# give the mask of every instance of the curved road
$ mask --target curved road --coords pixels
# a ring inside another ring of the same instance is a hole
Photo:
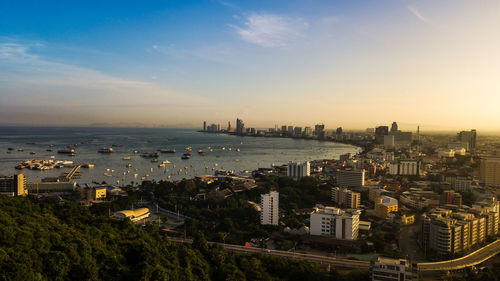
[[[496,255],[500,252],[500,239],[487,245],[466,256],[457,259],[445,261],[429,263],[418,263],[418,271],[443,271],[456,270],[476,265],[483,262]]]

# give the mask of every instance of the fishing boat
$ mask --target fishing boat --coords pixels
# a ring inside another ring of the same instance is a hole
[[[236,152],[240,152],[240,149],[238,148],[237,147]]]
[[[150,161],[154,163],[158,162],[158,160],[159,159],[155,158]]]
[[[84,168],[93,168],[96,166],[94,164],[90,163],[86,163],[81,166]]]
[[[25,166],[21,164],[17,165],[16,164],[15,169],[21,170],[25,168]]]
[[[145,152],[147,153],[142,153],[141,156],[147,158],[157,158],[159,157],[159,153],[157,152]]]
[[[15,149],[13,147],[9,147],[8,149],[9,151],[13,151]]]
[[[132,166],[129,162],[126,166],[127,168],[131,168]]]
[[[192,151],[192,147],[189,146],[184,149],[187,151]]]
[[[199,149],[201,150],[198,150],[198,154],[201,156],[205,156],[206,154],[203,150]]]
[[[30,152],[31,155],[35,155],[36,153],[32,151],[33,152]]]
[[[186,154],[182,154],[184,155],[180,158],[185,160],[190,159],[191,155],[188,153],[184,153]]]
[[[126,156],[122,157],[122,160],[129,160],[132,158],[129,156]]]
[[[74,148],[65,148],[61,149],[58,149],[57,153],[58,152],[60,154],[74,154],[75,150]]]
[[[19,148],[18,150],[19,152],[23,152],[25,150],[23,148]]]

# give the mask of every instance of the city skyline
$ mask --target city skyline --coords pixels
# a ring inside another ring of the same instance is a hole
[[[383,124],[389,125],[396,119],[405,131],[420,125],[422,131],[476,129],[482,132],[500,132],[496,107],[500,100],[497,78],[500,74],[499,37],[495,35],[500,23],[496,13],[500,7],[499,1],[483,1],[479,3],[467,1],[365,1],[353,3],[345,1],[304,2],[300,1],[251,1],[183,1],[140,5],[118,2],[88,2],[84,4],[41,4],[29,1],[2,4],[0,15],[0,123],[7,125],[81,125],[97,124],[184,127],[197,128],[204,119],[223,124],[238,117],[255,128],[266,128],[284,124],[303,126],[323,123],[329,128],[363,129]]]

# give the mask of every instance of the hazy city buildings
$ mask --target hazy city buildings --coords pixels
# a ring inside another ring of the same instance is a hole
[[[490,186],[500,186],[500,157],[483,157],[485,158],[481,158],[480,167],[480,179],[485,185]]]
[[[272,190],[267,194],[261,194],[261,201],[260,206],[261,210],[261,214],[260,220],[262,225],[278,225],[279,221],[279,194],[276,190]]]
[[[245,132],[244,125],[243,121],[239,119],[237,119],[236,122],[236,134],[241,135]]]
[[[394,175],[415,176],[419,176],[420,174],[420,169],[421,171],[420,165],[421,165],[419,160],[406,159],[404,160],[399,160],[392,163],[391,164],[389,168],[389,174]]]
[[[291,177],[296,180],[298,180],[303,177],[310,176],[310,163],[311,162],[307,161],[302,163],[300,162],[289,162],[287,168],[287,176]]]
[[[360,210],[344,210],[333,207],[315,207],[310,217],[310,231],[311,235],[316,235],[327,236],[339,239],[348,239],[353,240],[358,238],[359,228],[359,219],[361,212]]]
[[[472,131],[462,131],[457,134],[457,139],[458,141],[468,143],[470,151],[474,151],[476,147],[476,145],[477,133],[475,129],[470,130]]]

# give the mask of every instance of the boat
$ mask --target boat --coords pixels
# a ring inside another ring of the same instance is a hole
[[[159,164],[158,163],[158,167],[163,168],[165,167],[165,164],[163,163]]]
[[[31,155],[35,155],[36,153],[32,151],[33,152],[30,152]]]
[[[129,156],[126,156],[122,157],[122,160],[129,160],[132,158]]]
[[[127,168],[131,168],[132,166],[129,162],[126,166]]]
[[[54,150],[50,149],[45,150],[48,152],[52,152]]]
[[[140,152],[138,150],[134,150],[133,153],[136,154]]]
[[[240,152],[240,149],[238,148],[237,147],[236,152]]]
[[[20,164],[18,165],[16,165],[15,168],[19,170],[23,169],[26,167],[24,165]]]
[[[168,164],[172,163],[168,160],[164,160],[163,162],[162,160],[162,164]]]
[[[176,153],[176,150],[174,149],[159,149],[158,151],[162,153]]]
[[[74,154],[75,150],[74,148],[65,148],[61,149],[58,149],[57,153],[58,152],[60,154]]]
[[[13,147],[9,147],[8,149],[9,151],[13,151],[15,149]]]
[[[159,153],[157,152],[145,152],[147,153],[142,153],[141,156],[147,158],[157,158],[159,157]]]
[[[19,152],[23,152],[25,150],[23,148],[19,148],[18,150]]]
[[[99,149],[98,152],[101,153],[112,153],[114,152],[113,148],[107,148],[106,147]]]
[[[184,153],[186,154],[182,154],[184,155],[180,158],[185,160],[190,159],[191,155],[188,153]]]
[[[202,156],[205,156],[206,154],[203,150],[199,149],[201,150],[198,150],[198,154]]]
[[[93,168],[96,166],[94,164],[90,163],[86,163],[81,166],[84,168]]]
[[[192,147],[189,146],[184,149],[187,151],[192,151]]]
[[[159,161],[157,160],[159,159],[155,158],[151,160],[152,163],[156,163]]]

